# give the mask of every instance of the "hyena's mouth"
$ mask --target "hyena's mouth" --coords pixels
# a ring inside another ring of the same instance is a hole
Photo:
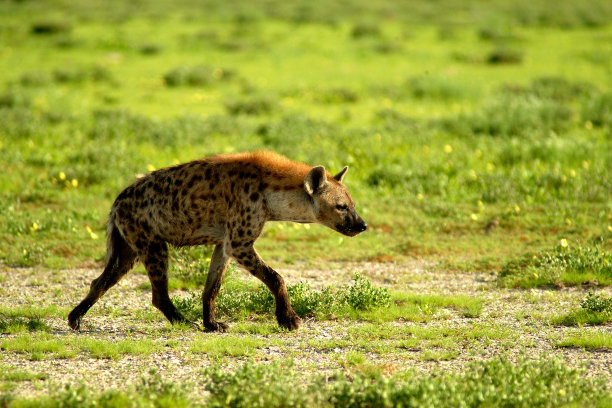
[[[342,234],[350,237],[355,236],[364,231],[367,229],[367,224],[364,222],[360,223],[356,223],[348,225],[342,224],[337,224],[335,229]]]

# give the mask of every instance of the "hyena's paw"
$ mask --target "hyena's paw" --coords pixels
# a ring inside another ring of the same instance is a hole
[[[289,330],[296,330],[301,326],[302,322],[301,318],[292,310],[289,310],[284,313],[277,313],[277,321],[280,326]]]
[[[70,313],[68,317],[68,323],[69,327],[73,330],[78,331],[80,330],[81,321],[82,317],[72,313]]]
[[[214,321],[215,322],[205,322],[204,325],[204,331],[211,332],[224,332],[228,331],[229,327],[226,323]]]

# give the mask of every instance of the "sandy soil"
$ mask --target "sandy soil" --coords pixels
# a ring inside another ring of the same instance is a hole
[[[132,272],[101,299],[84,319],[84,330],[78,333],[69,331],[64,315],[86,294],[90,281],[99,275],[100,270],[64,270],[18,269],[3,267],[0,271],[0,306],[4,311],[19,306],[59,306],[58,316],[44,318],[54,338],[67,339],[86,337],[115,341],[127,338],[151,338],[157,347],[151,355],[126,355],[117,359],[97,359],[86,353],[77,353],[76,357],[32,360],[30,354],[1,350],[0,367],[15,368],[46,374],[46,379],[18,382],[11,392],[24,396],[52,392],[67,383],[78,384],[84,383],[95,390],[122,389],[138,381],[152,369],[157,370],[165,380],[192,384],[195,391],[204,393],[201,381],[201,371],[215,363],[231,370],[249,359],[265,362],[292,358],[296,367],[303,372],[312,374],[343,369],[343,356],[357,348],[351,346],[320,350],[310,345],[317,340],[348,339],[347,330],[364,322],[307,320],[299,331],[276,333],[266,336],[244,333],[229,333],[223,334],[173,330],[151,305],[150,292],[139,288],[148,281],[142,273]],[[452,327],[458,330],[476,325],[492,325],[510,330],[514,335],[511,340],[477,342],[473,344],[457,344],[457,357],[446,361],[425,361],[421,349],[379,354],[366,352],[369,362],[387,368],[389,373],[412,369],[424,372],[440,369],[460,371],[469,361],[487,359],[502,355],[512,358],[522,355],[537,357],[541,355],[561,357],[573,366],[587,365],[588,376],[603,376],[612,385],[612,352],[605,350],[559,349],[554,342],[569,332],[583,331],[590,332],[604,331],[610,333],[612,326],[575,328],[553,327],[546,317],[578,305],[587,290],[573,288],[553,291],[545,290],[513,290],[496,288],[494,275],[478,273],[457,273],[433,272],[431,266],[417,260],[403,265],[366,263],[350,264],[303,265],[278,269],[289,284],[304,280],[316,289],[328,285],[349,284],[354,273],[359,271],[377,284],[393,290],[405,290],[413,293],[460,294],[479,297],[485,300],[482,315],[476,318],[466,318],[457,312],[443,309],[428,323],[396,322],[397,326],[414,324]],[[225,336],[229,341],[237,336],[262,338],[271,342],[247,357],[217,357],[190,351],[189,344],[194,340],[207,336]],[[0,334],[0,340],[12,337],[20,334]],[[253,279],[245,273],[243,279]],[[604,291],[610,296],[610,289]]]

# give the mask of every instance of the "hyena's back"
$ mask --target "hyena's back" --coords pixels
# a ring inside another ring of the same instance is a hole
[[[193,162],[153,172],[139,180],[122,192],[115,201],[109,222],[114,222],[130,245],[139,251],[149,241],[164,241],[176,246],[218,244],[223,241],[229,212],[238,201],[252,201],[253,195],[263,193],[262,172],[257,165],[248,163],[224,162],[208,159]]]

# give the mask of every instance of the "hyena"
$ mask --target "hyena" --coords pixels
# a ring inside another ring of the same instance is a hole
[[[271,152],[257,152],[214,156],[155,171],[141,178],[121,192],[113,204],[108,222],[105,268],[101,275],[91,283],[90,291],[81,303],[72,310],[68,317],[69,326],[77,331],[80,327],[81,319],[102,295],[115,284],[139,261],[143,262],[152,286],[152,302],[171,323],[187,321],[170,301],[168,290],[168,246],[215,245],[203,293],[203,325],[207,331],[225,331],[229,326],[215,319],[215,300],[231,257],[266,285],[274,296],[276,307],[275,313],[279,325],[291,330],[299,328],[301,320],[291,307],[283,278],[263,261],[253,246],[267,221],[291,221],[301,223],[319,223],[347,236],[354,236],[366,230],[367,224],[356,212],[354,202],[342,181],[349,167],[345,167],[333,177],[323,166],[312,167]]]

